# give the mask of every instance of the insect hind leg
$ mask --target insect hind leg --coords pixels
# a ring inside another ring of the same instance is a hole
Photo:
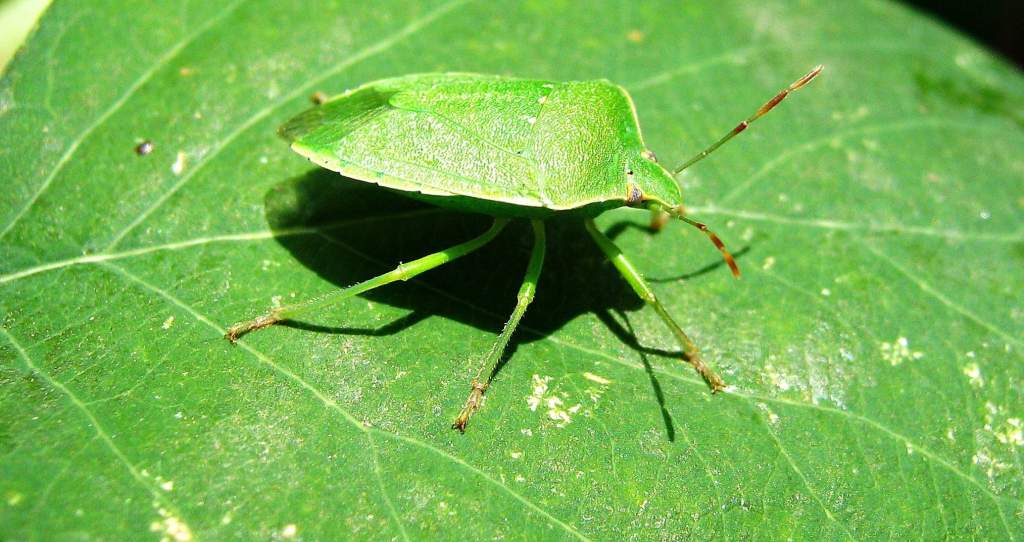
[[[235,324],[228,329],[225,338],[234,343],[242,336],[248,333],[271,326],[277,323],[332,306],[350,297],[399,280],[404,281],[424,272],[437,267],[475,251],[492,241],[507,225],[508,219],[498,218],[486,232],[471,240],[423,257],[408,263],[398,265],[394,270],[349,287],[322,296],[306,302],[276,308],[254,319]]]
[[[511,337],[534,297],[542,268],[546,247],[544,224],[539,220],[533,220],[534,244],[524,278],[517,295],[517,303],[509,319],[493,345],[484,356],[471,383],[471,390],[462,410],[451,427],[463,433],[470,417],[481,406],[484,394],[490,385],[498,365]],[[486,380],[480,381],[484,370],[491,367]]]

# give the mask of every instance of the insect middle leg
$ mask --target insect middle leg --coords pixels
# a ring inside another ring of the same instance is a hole
[[[357,284],[322,296],[307,302],[279,307],[254,319],[231,326],[225,336],[229,341],[234,342],[244,334],[267,327],[286,320],[290,320],[302,315],[326,308],[348,298],[398,280],[404,281],[424,272],[466,255],[482,247],[494,239],[508,223],[508,219],[497,218],[485,233],[467,242],[428,255],[408,263],[398,265],[394,270]]]
[[[585,224],[588,232],[619,272],[639,296],[643,300],[654,309],[683,347],[687,360],[708,384],[714,392],[724,390],[726,386],[723,380],[709,367],[703,361],[698,348],[675,321],[657,298],[654,292],[644,280],[641,274],[616,245],[598,229],[592,219],[586,219]]]
[[[534,244],[527,270],[517,296],[517,303],[509,319],[495,342],[485,355],[471,383],[471,391],[462,410],[453,424],[453,428],[463,432],[472,414],[480,407],[483,397],[491,382],[495,371],[512,335],[533,299],[536,291],[536,286],[542,269],[546,246],[544,223],[539,220],[533,220]],[[484,370],[490,366],[490,372],[485,380],[480,380]]]

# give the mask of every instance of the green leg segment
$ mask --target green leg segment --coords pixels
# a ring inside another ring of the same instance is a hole
[[[471,391],[461,412],[453,424],[453,428],[463,432],[472,414],[480,408],[483,397],[491,382],[498,364],[513,333],[534,297],[538,280],[542,269],[546,246],[544,224],[539,220],[532,220],[535,241],[525,276],[517,296],[517,302],[512,314],[495,342],[484,357],[471,384]],[[484,370],[490,366],[490,372],[485,380],[480,380]]]
[[[598,230],[592,219],[587,219],[585,223],[587,230],[601,249],[624,278],[639,296],[654,309],[669,328],[683,347],[688,361],[710,386],[713,392],[721,391],[725,388],[725,384],[719,376],[703,362],[698,349],[693,342],[673,319],[637,270],[616,245],[606,236]]]
[[[246,333],[267,327],[282,321],[293,319],[301,315],[324,309],[351,297],[399,280],[405,281],[419,274],[466,255],[482,247],[494,239],[507,224],[509,220],[498,218],[485,233],[469,241],[423,257],[408,263],[398,265],[396,269],[360,283],[320,297],[307,302],[280,307],[254,319],[231,326],[226,334],[226,338],[233,342]]]

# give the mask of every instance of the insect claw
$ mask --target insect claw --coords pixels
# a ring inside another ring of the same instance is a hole
[[[472,382],[472,388],[461,412],[452,425],[452,428],[457,430],[464,434],[466,425],[468,424],[469,419],[476,410],[481,406],[484,393],[488,387],[486,383],[481,384],[475,378]]]
[[[231,344],[236,344],[238,339],[247,333],[271,326],[281,321],[281,319],[277,314],[275,310],[268,314],[246,322],[238,323],[230,327],[224,336]]]

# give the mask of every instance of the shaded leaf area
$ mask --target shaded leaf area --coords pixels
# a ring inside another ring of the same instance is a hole
[[[1024,222],[1023,79],[987,53],[926,19],[885,3],[637,3],[523,2],[346,3],[312,8],[257,1],[53,6],[0,84],[0,233],[0,531],[9,539],[270,538],[738,539],[1020,538],[1024,522],[1021,452]],[[681,176],[692,213],[713,225],[739,255],[744,279],[734,282],[700,234],[677,226],[651,236],[642,213],[612,212],[598,221],[651,278],[657,291],[733,388],[714,397],[683,362],[661,324],[618,280],[574,220],[553,221],[545,276],[512,351],[466,436],[447,429],[469,389],[470,372],[511,309],[529,248],[527,227],[517,224],[480,252],[422,277],[356,298],[300,323],[265,330],[232,347],[221,339],[225,327],[272,305],[328,292],[478,234],[488,218],[445,212],[311,168],[274,138],[274,127],[306,106],[313,91],[337,92],[376,78],[423,71],[476,71],[561,80],[607,77],[632,91],[650,149],[676,164],[742,118],[774,91],[819,62],[827,72],[738,140]],[[142,139],[155,143],[151,155],[133,153]]]

